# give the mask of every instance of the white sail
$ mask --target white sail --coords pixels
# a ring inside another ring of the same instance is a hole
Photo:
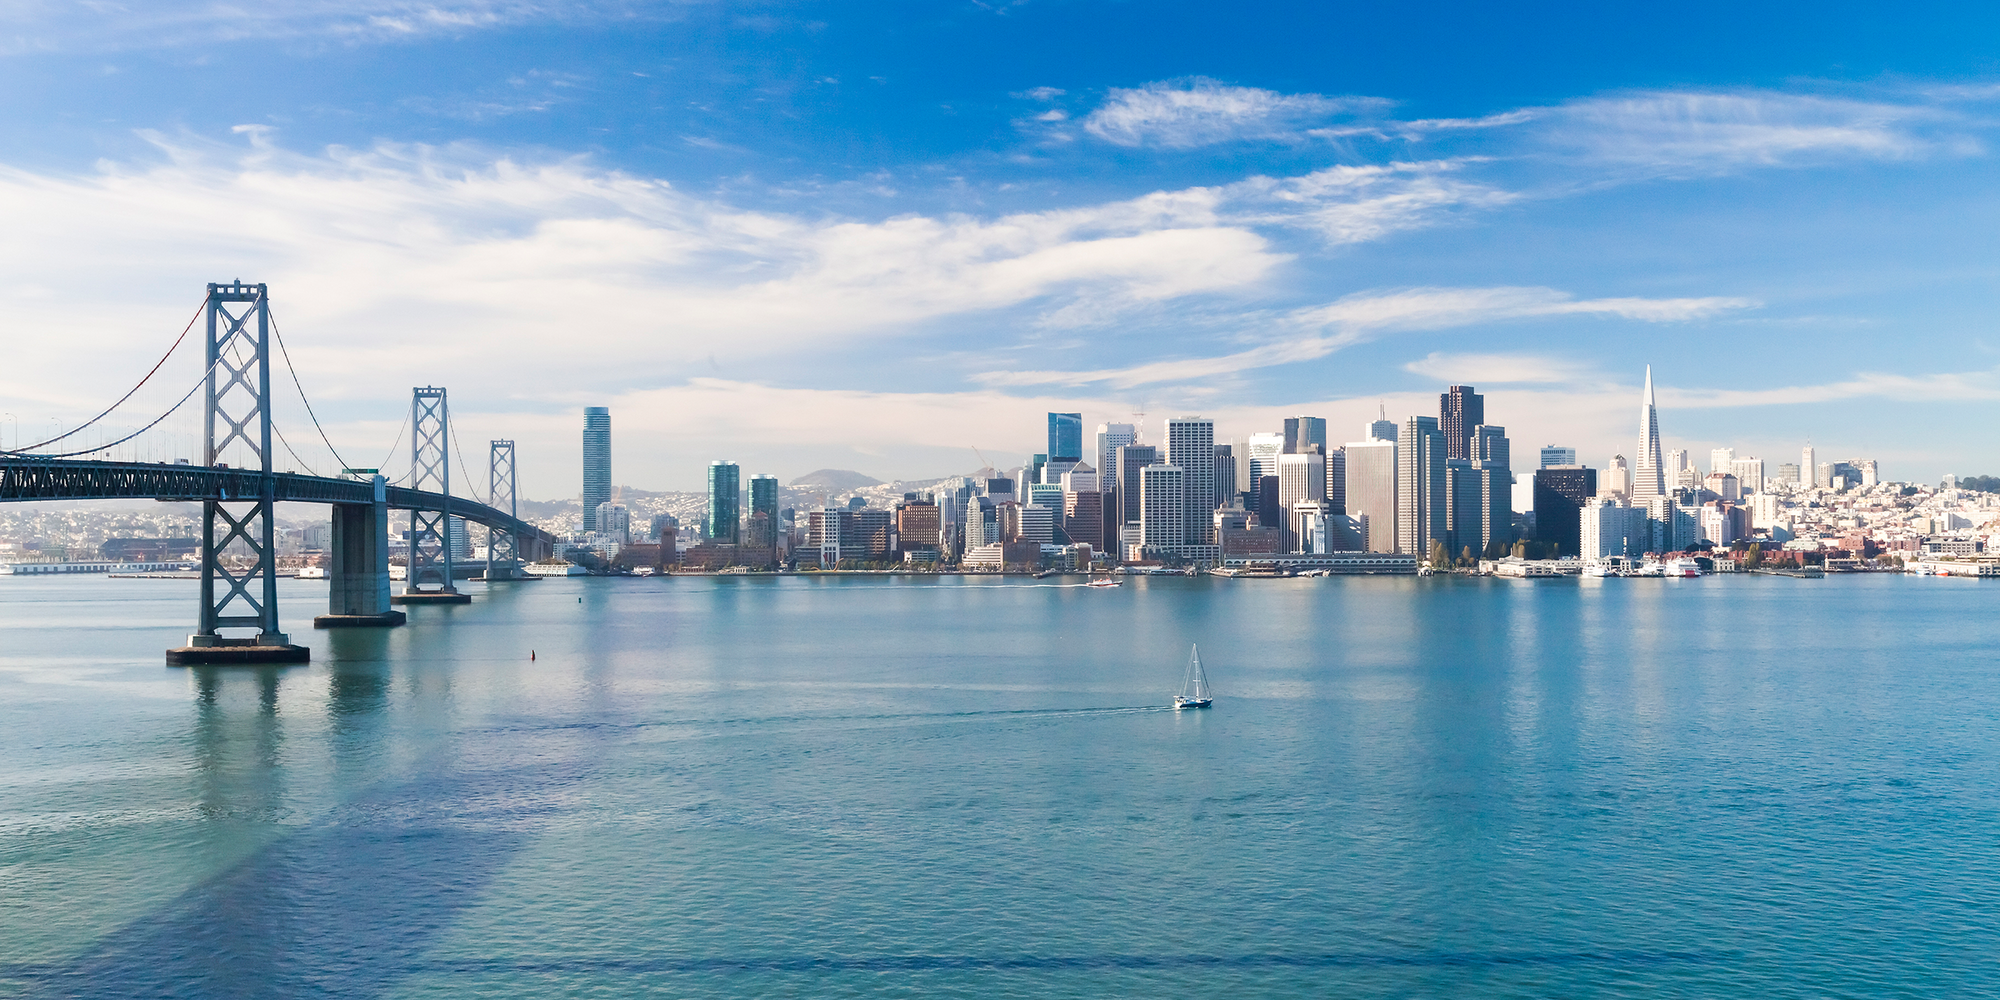
[[[1207,680],[1199,658],[1198,646],[1191,646],[1191,655],[1183,691],[1176,701],[1176,707],[1201,707],[1206,705],[1212,700]]]

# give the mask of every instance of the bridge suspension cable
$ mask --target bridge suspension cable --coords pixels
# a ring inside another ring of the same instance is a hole
[[[61,453],[26,455],[24,450],[5,453],[35,459],[54,459],[74,457],[105,451],[131,441],[165,420],[191,399],[194,394],[202,389],[223,358],[220,354],[189,391],[169,409],[136,431],[118,440],[77,451]],[[49,440],[60,440],[60,436]]]
[[[275,315],[270,318],[272,332],[279,345],[287,370],[290,374],[307,413],[319,435],[333,457],[343,469],[350,468],[332,444],[317,417],[304,390],[279,328]],[[286,447],[296,460],[300,460],[287,441]]]
[[[0,454],[22,454],[67,439],[97,423],[127,401],[143,387],[173,355],[205,311],[207,303],[205,299],[166,353],[139,382],[109,407],[87,421],[68,431],[31,445],[19,446],[12,450],[0,449]],[[43,457],[67,457],[100,451],[136,437],[136,433],[110,445],[61,455]],[[161,421],[157,419],[140,430],[149,429]],[[160,419],[173,412],[181,404],[177,403],[174,408],[167,411]],[[180,403],[185,403],[187,397],[183,397]]]

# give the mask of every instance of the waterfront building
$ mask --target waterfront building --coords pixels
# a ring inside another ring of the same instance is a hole
[[[1279,490],[1278,505],[1283,511],[1293,511],[1300,503],[1311,503],[1316,511],[1325,498],[1325,456],[1317,451],[1302,453],[1290,453],[1279,456],[1278,467]],[[1289,528],[1296,518],[1288,517],[1285,523],[1287,527],[1286,543],[1290,551],[1300,551],[1301,537]]]
[[[1635,557],[1643,555],[1648,547],[1645,511],[1626,506],[1616,495],[1599,495],[1586,503],[1579,512],[1580,542],[1578,555],[1587,560],[1620,557]]]
[[[1446,463],[1445,516],[1446,525],[1445,540],[1446,551],[1453,559],[1460,558],[1467,548],[1476,559],[1484,554],[1485,516],[1484,491],[1480,473],[1486,470],[1476,469],[1472,461],[1465,459],[1448,459]]]
[[[1455,386],[1440,395],[1439,427],[1445,439],[1448,459],[1471,460],[1471,431],[1484,422],[1484,398],[1470,386]]]
[[[1081,413],[1059,413],[1049,412],[1047,416],[1047,453],[1049,462],[1079,462],[1083,460],[1082,437],[1083,418]]]
[[[582,444],[583,462],[582,504],[583,516],[582,530],[586,533],[597,531],[597,507],[609,501],[611,493],[611,425],[609,411],[607,407],[586,407],[585,412],[585,425]]]
[[[619,545],[630,544],[630,512],[626,505],[614,502],[599,505],[597,512],[598,529],[596,533]],[[463,536],[462,525],[458,533]],[[459,554],[454,552],[455,558]]]
[[[898,548],[904,551],[934,551],[940,548],[942,540],[942,522],[940,506],[936,502],[910,501],[899,505],[896,514],[896,529]]]
[[[1290,454],[1308,453],[1315,445],[1322,455],[1328,450],[1325,418],[1306,416],[1297,416],[1283,420],[1283,452]]]
[[[1132,444],[1119,447],[1115,462],[1118,472],[1120,524],[1138,524],[1142,518],[1142,492],[1141,472],[1145,467],[1160,463],[1159,449],[1153,445]]]
[[[723,544],[739,543],[740,469],[736,463],[716,459],[709,467],[707,509],[708,539]]]
[[[1094,489],[1078,490],[1065,488],[1062,533],[1072,544],[1086,544],[1094,551],[1108,551],[1105,535],[1106,524],[1103,507],[1107,495]]]
[[[1214,427],[1213,421],[1192,416],[1169,419],[1166,424],[1166,462],[1183,470],[1185,512],[1182,521],[1185,537],[1182,544],[1192,546],[1213,546],[1211,518],[1215,508]]]
[[[1572,466],[1577,465],[1577,452],[1575,448],[1550,445],[1545,445],[1540,450],[1538,468],[1545,468],[1559,466]]]
[[[1762,493],[1764,489],[1764,463],[1762,459],[1753,457],[1732,459],[1727,470],[1737,478],[1742,492],[1746,494]]]
[[[754,550],[776,549],[778,540],[779,510],[779,482],[776,477],[768,474],[752,475],[749,486],[750,514],[750,530],[745,534],[744,544]]]
[[[1430,557],[1433,542],[1445,541],[1447,535],[1446,462],[1446,441],[1435,417],[1412,416],[1402,426],[1397,446],[1397,510],[1396,525],[1397,551],[1425,560]]]
[[[1533,481],[1533,504],[1536,526],[1535,537],[1538,542],[1554,545],[1556,555],[1575,555],[1580,549],[1582,507],[1596,495],[1596,471],[1582,465],[1536,470]]]
[[[1640,417],[1640,438],[1630,494],[1633,506],[1649,508],[1653,499],[1667,494],[1667,480],[1664,466],[1651,368],[1647,365]]]
[[[1183,469],[1174,464],[1153,464],[1143,468],[1138,475],[1141,487],[1140,545],[1149,553],[1176,554],[1185,543],[1187,532],[1185,525],[1188,505],[1186,501],[1186,477]],[[1212,518],[1212,509],[1206,520]]]
[[[1363,519],[1367,525],[1368,550],[1376,552],[1396,552],[1397,532],[1398,444],[1392,436],[1347,444],[1343,450],[1346,457],[1345,506],[1347,513]]]

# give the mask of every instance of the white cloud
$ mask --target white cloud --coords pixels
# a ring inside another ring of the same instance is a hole
[[[533,22],[577,23],[675,16],[672,7],[613,0],[268,0],[255,4],[218,4],[175,2],[49,4],[23,3],[0,5],[0,56],[39,51],[107,51],[215,44],[250,39],[328,39],[342,41],[378,41],[438,34],[447,34]]]
[[[1757,305],[1753,300],[1725,297],[1653,299],[1633,298],[1578,299],[1552,288],[1493,287],[1489,288],[1426,288],[1358,293],[1322,306],[1294,311],[1279,324],[1292,331],[1288,336],[1224,356],[1157,360],[1124,367],[1078,371],[990,371],[974,376],[981,383],[997,386],[1061,385],[1076,386],[1100,383],[1119,388],[1194,380],[1321,358],[1383,332],[1453,328],[1534,317],[1577,315],[1609,316],[1644,322],[1668,322],[1698,320]]]
[[[1671,174],[1807,164],[1839,159],[1910,159],[1938,152],[1966,152],[1971,148],[1964,137],[1934,137],[1927,130],[1954,117],[1936,105],[1842,99],[1764,91],[1655,91],[1585,99],[1537,111],[1539,139],[1555,149],[1577,155],[1602,166]]]
[[[1184,81],[1151,83],[1138,88],[1112,88],[1105,102],[1084,120],[1085,130],[1108,142],[1122,146],[1185,149],[1246,140],[1295,139],[1309,125],[1332,117],[1381,108],[1387,103],[1373,98],[1331,98],[1314,94],[1287,94],[1256,88],[1227,85],[1213,80],[1198,78]]]

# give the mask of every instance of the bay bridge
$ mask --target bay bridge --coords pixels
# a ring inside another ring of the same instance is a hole
[[[88,422],[44,440],[0,452],[0,502],[143,498],[201,503],[200,594],[196,627],[185,646],[166,650],[170,665],[305,662],[310,654],[279,627],[275,503],[322,503],[331,506],[328,613],[314,618],[314,627],[393,627],[407,620],[393,605],[469,602],[455,587],[452,522],[457,518],[489,529],[484,580],[524,580],[523,563],[551,555],[556,538],[518,517],[514,444],[507,439],[490,442],[487,503],[452,495],[452,426],[444,387],[413,387],[409,416],[410,472],[398,486],[374,469],[345,468],[339,477],[275,471],[271,388],[274,333],[266,284],[209,283],[204,306],[161,360],[133,389]],[[202,319],[206,320],[202,379],[165,412],[122,439],[80,450],[62,450],[61,444],[102,421],[152,379]],[[202,402],[202,464],[110,461],[91,458],[149,431],[199,394]],[[389,565],[391,511],[407,512],[408,558],[403,590],[394,594]],[[313,412],[280,335],[276,343],[313,425],[330,453],[339,457]]]

